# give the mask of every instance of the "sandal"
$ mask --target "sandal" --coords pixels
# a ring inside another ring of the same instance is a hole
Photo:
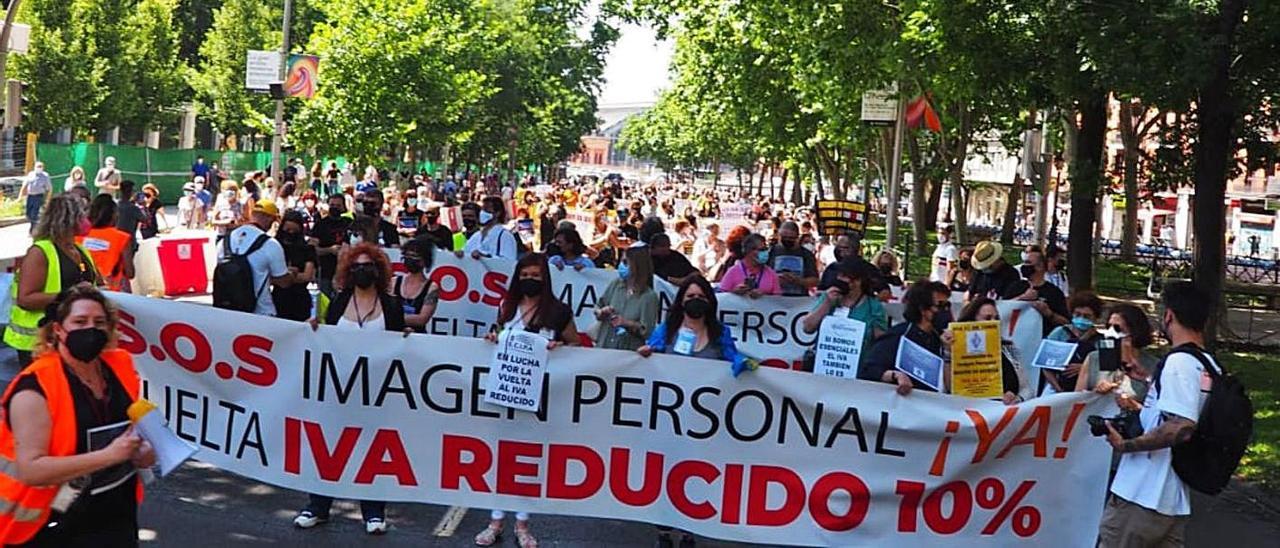
[[[538,544],[536,539],[532,534],[527,526],[525,527],[515,527],[515,533],[519,548],[537,548]]]
[[[475,537],[474,541],[477,546],[491,546],[501,539],[502,533],[502,526],[491,523]]]

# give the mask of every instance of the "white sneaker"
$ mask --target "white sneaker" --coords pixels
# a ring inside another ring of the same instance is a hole
[[[326,518],[319,517],[309,510],[303,510],[298,513],[293,522],[295,527],[303,529],[307,529],[313,527],[328,520]]]
[[[365,521],[365,525],[366,533],[372,535],[381,535],[386,533],[388,529],[388,526],[384,519],[380,518],[371,518]]]

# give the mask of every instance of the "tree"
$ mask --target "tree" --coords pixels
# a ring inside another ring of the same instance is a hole
[[[281,6],[276,2],[263,2],[259,0],[226,0],[214,13],[213,27],[199,47],[202,64],[190,73],[189,82],[201,107],[201,115],[211,121],[215,129],[225,135],[242,135],[271,132],[273,107],[268,96],[251,94],[245,88],[245,70],[248,50],[279,50],[282,38],[279,23],[282,18]]]
[[[179,57],[178,34],[172,24],[177,0],[139,0],[124,24],[124,58],[126,62],[117,73],[107,79],[131,80],[135,93],[133,110],[121,114],[120,119],[128,125],[148,129],[158,128],[177,119],[177,108],[190,93],[183,78],[185,69]]]
[[[80,0],[73,3],[73,8],[83,20],[87,38],[93,44],[95,71],[99,77],[101,96],[97,104],[96,129],[103,130],[130,125],[142,111],[138,83],[133,74],[128,44],[131,40],[128,23],[138,0]],[[155,13],[157,5],[153,5],[149,11]]]
[[[44,133],[70,127],[75,133],[92,127],[100,97],[100,73],[95,70],[93,41],[87,39],[83,27],[84,22],[73,10],[73,4],[62,0],[28,0],[22,4],[23,20],[31,22],[32,30],[29,54],[17,56],[15,62],[18,76],[26,83],[27,110],[23,126],[29,131]]]

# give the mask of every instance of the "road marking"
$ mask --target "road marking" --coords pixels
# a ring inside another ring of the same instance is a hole
[[[455,506],[451,506],[433,530],[433,535],[437,537],[452,537],[468,511],[468,507]]]

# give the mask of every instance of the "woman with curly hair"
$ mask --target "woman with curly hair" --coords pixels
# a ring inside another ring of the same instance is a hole
[[[352,330],[373,331],[379,330],[403,332],[407,336],[413,330],[406,327],[403,309],[396,297],[389,294],[387,290],[391,283],[392,271],[388,256],[374,243],[365,242],[353,246],[339,258],[334,283],[337,294],[328,308],[324,320],[324,324]],[[333,497],[311,494],[308,505],[293,519],[295,527],[307,529],[329,520]],[[385,534],[388,528],[385,518],[386,503],[381,501],[361,501],[360,505],[366,532],[371,535]],[[314,329],[320,322],[314,317],[311,322]]]
[[[19,263],[9,294],[13,302],[10,313],[10,322],[4,332],[3,341],[18,352],[19,367],[24,367],[31,362],[38,338],[38,323],[45,315],[45,309],[63,290],[82,282],[96,285],[99,279],[98,270],[90,254],[75,241],[76,237],[86,235],[92,227],[87,215],[87,203],[71,192],[52,197],[46,207],[33,234],[33,244]]]
[[[728,253],[719,264],[714,266],[714,271],[709,281],[715,283],[719,283],[727,271],[742,258],[742,243],[752,232],[746,225],[738,225],[730,231],[725,241],[725,245]]]

